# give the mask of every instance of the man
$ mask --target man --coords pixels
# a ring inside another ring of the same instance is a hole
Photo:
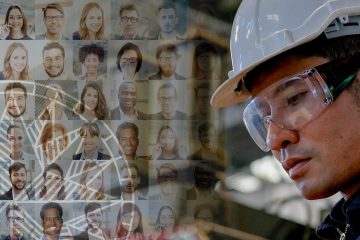
[[[146,200],[146,198],[137,190],[137,186],[139,185],[141,181],[141,177],[139,175],[139,171],[138,166],[134,163],[129,162],[126,164],[122,165],[120,169],[121,182],[121,188],[122,190],[120,198],[122,200]]]
[[[84,209],[86,221],[88,225],[86,229],[78,235],[74,236],[72,240],[80,240],[99,239],[103,239],[107,240],[111,238],[109,238],[109,234],[104,231],[101,227],[103,219],[102,209],[100,204],[95,202],[91,202],[86,205]]]
[[[8,168],[10,182],[12,187],[6,192],[2,195],[0,195],[0,200],[35,200],[35,191],[30,187],[26,188],[27,178],[27,172],[25,164],[19,162],[15,162]]]
[[[60,239],[60,235],[61,229],[63,225],[63,220],[62,218],[63,214],[63,210],[60,204],[55,202],[48,202],[43,205],[40,212],[40,217],[42,222],[43,230],[43,234],[40,239],[41,240],[58,240]]]
[[[176,45],[172,44],[165,44],[158,46],[156,50],[156,55],[157,63],[159,70],[158,72],[149,76],[149,80],[186,80],[186,78],[180,74],[176,73],[176,70],[177,64],[181,56],[178,51],[178,49]]]
[[[195,107],[196,113],[189,117],[189,119],[199,121],[210,120],[211,114],[211,107],[209,103],[209,102],[211,95],[211,91],[209,83],[205,82],[203,82],[194,88],[195,96]]]
[[[62,31],[64,23],[64,11],[62,7],[59,3],[49,3],[42,9],[43,13],[43,20],[47,30],[46,33],[42,34],[36,36],[36,39],[41,40],[69,40],[62,33]]]
[[[139,11],[134,4],[125,4],[120,7],[119,13],[120,17],[120,26],[122,30],[122,35],[115,35],[112,39],[119,40],[142,40],[143,38],[137,32],[138,28],[139,16]]]
[[[6,208],[6,226],[8,230],[9,234],[4,238],[1,240],[28,240],[24,237],[23,230],[23,226],[25,219],[24,209],[15,203],[10,203]]]
[[[198,130],[198,136],[200,141],[201,147],[195,152],[189,156],[188,157],[189,160],[205,160],[213,162],[223,166],[228,162],[224,152],[221,148],[219,148],[217,141],[217,132],[214,125],[208,122],[204,122],[199,125]]]
[[[159,106],[160,104],[161,110],[159,113],[151,114],[149,115],[149,119],[156,120],[186,120],[187,118],[186,114],[180,111],[176,111],[177,97],[177,92],[175,86],[170,83],[165,83],[159,87],[157,95]]]
[[[60,44],[56,42],[51,42],[47,44],[46,44],[42,51],[43,63],[43,65],[46,75],[39,78],[42,80],[71,80],[71,75],[67,76],[67,75],[64,70],[65,64],[65,52],[64,47]]]
[[[150,156],[138,156],[137,153],[137,149],[139,145],[139,130],[136,124],[129,122],[125,122],[121,124],[117,128],[116,132],[116,136],[118,141],[119,147],[119,155],[122,159],[127,160],[150,160]]]
[[[271,150],[305,198],[310,199],[326,198],[340,191],[343,198],[335,205],[330,214],[316,231],[322,239],[359,239],[360,231],[358,220],[360,205],[360,177],[359,151],[360,137],[356,130],[360,128],[359,66],[360,42],[359,25],[352,25],[360,16],[360,1],[302,1],[300,6],[296,1],[288,1],[277,8],[276,21],[268,16],[274,13],[266,6],[278,6],[276,1],[267,2],[265,6],[251,5],[250,0],[241,2],[233,27],[231,44],[233,69],[230,73],[230,77],[215,93],[212,99],[213,106],[224,106],[242,101],[252,95],[253,99],[244,110],[243,118],[249,132],[259,147],[265,151]],[[248,15],[259,16],[255,28],[240,28],[251,23],[253,19]],[[305,10],[303,6],[312,6]]]
[[[137,99],[137,91],[136,86],[134,82],[126,81],[120,85],[118,92],[118,98],[119,106],[111,110],[111,119],[116,120],[134,121],[135,120],[146,120],[148,117],[148,115],[136,109]]]
[[[211,162],[202,161],[195,166],[194,171],[194,187],[186,191],[187,200],[205,200],[210,201],[215,199],[214,193],[213,189],[216,181],[213,166]]]
[[[9,125],[9,126],[7,130],[7,138],[10,146],[10,150],[9,159],[12,160],[35,160],[35,155],[24,152],[24,148],[23,150],[25,138],[25,131],[23,127],[19,125],[15,124]]]
[[[158,8],[158,14],[157,19],[160,29],[160,31],[157,37],[157,40],[185,40],[176,30],[176,26],[178,23],[178,18],[175,6],[172,4],[167,3],[162,5]]]
[[[5,117],[9,120],[32,120],[33,118],[34,117],[27,113],[26,109],[27,101],[27,90],[25,86],[21,83],[17,82],[12,82],[8,84],[7,84],[4,91],[5,93],[5,103],[7,112]]]

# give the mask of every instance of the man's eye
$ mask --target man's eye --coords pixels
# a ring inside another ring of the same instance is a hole
[[[308,91],[304,91],[299,93],[298,93],[291,97],[287,99],[287,105],[290,106],[294,106],[301,103],[301,101],[303,101],[306,97],[308,93]]]

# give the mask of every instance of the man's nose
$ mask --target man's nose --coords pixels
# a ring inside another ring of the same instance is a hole
[[[299,140],[299,136],[297,131],[295,130],[290,130],[285,128],[272,120],[269,120],[269,124],[267,133],[266,142],[267,146],[272,150],[275,151],[279,151],[282,149],[287,147],[288,145],[297,143]]]

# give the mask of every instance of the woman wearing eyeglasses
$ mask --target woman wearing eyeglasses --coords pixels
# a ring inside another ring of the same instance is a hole
[[[130,42],[129,42],[122,46],[117,55],[117,57],[116,64],[118,72],[117,70],[115,73],[114,79],[119,80],[137,80],[139,79],[138,72],[140,71],[142,63],[142,54],[138,46]]]
[[[5,17],[5,23],[3,27],[0,27],[0,39],[11,40],[31,40],[33,39],[28,36],[28,20],[26,15],[22,8],[19,5],[15,4],[16,5],[11,5],[7,10]]]

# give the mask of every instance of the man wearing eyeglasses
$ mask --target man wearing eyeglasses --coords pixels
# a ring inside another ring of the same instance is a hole
[[[140,36],[137,32],[138,28],[139,16],[139,11],[134,4],[125,4],[120,7],[119,13],[120,17],[120,25],[122,32],[121,36],[117,34],[115,35],[114,35],[113,39],[118,40],[143,40],[144,38]]]
[[[9,176],[12,187],[6,192],[2,195],[0,195],[0,200],[35,200],[35,192],[33,188],[31,187],[27,187],[27,172],[25,164],[17,161],[11,165],[10,166],[8,170],[9,172]]]
[[[55,202],[48,202],[42,206],[40,213],[43,229],[43,234],[40,238],[40,240],[58,240],[60,239],[60,235],[61,229],[63,225],[63,218],[62,220],[63,210],[61,206],[61,205]]]
[[[43,20],[47,30],[46,33],[42,34],[36,36],[36,39],[41,40],[69,40],[62,33],[62,31],[64,23],[64,11],[62,7],[59,3],[49,3],[42,9],[43,13]]]
[[[6,208],[6,225],[8,229],[9,235],[8,235],[4,238],[1,240],[27,240],[24,236],[23,231],[24,219],[25,221],[24,214],[24,210],[20,206],[15,203],[10,203]]]
[[[159,87],[157,94],[158,103],[159,103],[161,110],[160,112],[152,114],[149,115],[149,119],[154,120],[186,120],[187,118],[186,114],[184,112],[178,111],[176,110],[177,98],[177,93],[176,89],[174,85],[170,83],[165,83]]]
[[[357,131],[360,127],[360,80],[359,76],[360,60],[360,28],[358,23],[360,16],[360,1],[340,1],[324,0],[318,1],[306,0],[299,3],[295,1],[282,2],[279,8],[280,2],[275,0],[255,4],[250,0],[243,0],[237,12],[232,29],[231,44],[233,70],[229,72],[229,79],[222,84],[213,95],[211,102],[213,106],[222,107],[240,102],[252,97],[243,112],[243,120],[248,131],[257,145],[264,151],[271,151],[305,198],[311,200],[329,197],[339,192],[343,197],[334,207],[317,230],[317,234],[323,239],[359,239],[360,235],[359,215],[360,207],[360,136]],[[248,28],[253,22],[256,15],[256,25]]]
[[[159,70],[158,72],[149,76],[149,80],[186,80],[186,78],[180,74],[176,73],[177,64],[181,56],[179,53],[177,46],[173,44],[164,44],[159,46],[158,46],[156,50],[156,57]]]

